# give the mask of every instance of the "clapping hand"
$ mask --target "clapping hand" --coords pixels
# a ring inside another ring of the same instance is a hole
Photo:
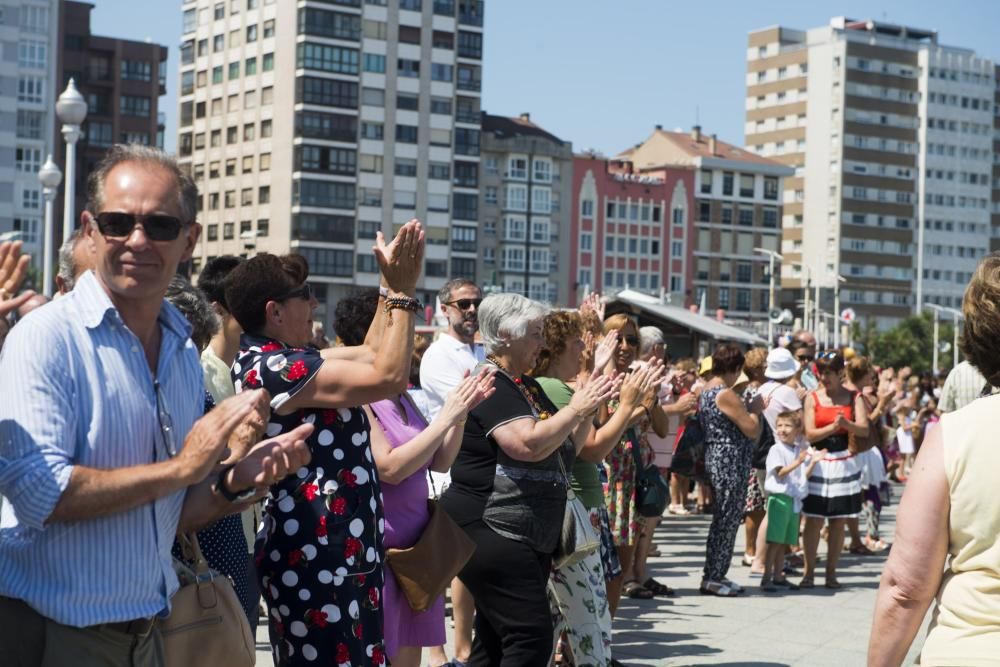
[[[584,313],[590,311],[594,312],[598,319],[603,322],[605,311],[605,305],[600,294],[595,292],[588,295],[583,301],[579,309],[581,313]]]
[[[475,375],[470,375],[467,370],[465,376],[459,384],[448,396],[437,418],[445,420],[447,424],[456,425],[462,422],[467,418],[468,412],[494,393],[495,372],[487,368],[483,368]]]
[[[252,447],[247,455],[238,462],[229,474],[230,478],[227,482],[228,488],[238,490],[252,487],[265,488],[280,481],[308,463],[312,457],[305,440],[313,433],[314,426],[309,423],[304,423],[294,429],[278,436],[264,441]]]
[[[618,380],[613,376],[606,375],[595,372],[587,380],[574,394],[567,407],[584,416],[589,415],[595,411],[599,406],[612,398],[619,384]]]
[[[228,441],[228,454],[222,462],[224,464],[234,463],[244,458],[259,441],[264,434],[269,421],[271,412],[269,402],[259,401],[254,404],[254,408],[234,430]]]
[[[5,241],[0,244],[0,318],[4,318],[17,309],[36,294],[31,289],[18,295],[21,285],[25,279],[30,261],[30,255],[21,253],[22,241]]]
[[[595,364],[594,371],[598,373],[603,373],[613,357],[617,349],[619,332],[618,330],[613,330],[607,333],[597,346],[594,353]]]
[[[661,360],[654,360],[653,363],[646,364],[631,373],[625,375],[621,386],[620,401],[623,406],[630,410],[646,403],[650,396],[656,399],[656,389],[664,376],[665,370]]]
[[[409,294],[413,292],[422,270],[425,247],[425,234],[419,220],[413,219],[402,226],[388,246],[381,231],[377,232],[375,245],[373,250],[379,265],[380,271],[387,287],[394,292]]]

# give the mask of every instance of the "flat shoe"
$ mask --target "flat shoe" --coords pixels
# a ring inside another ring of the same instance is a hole
[[[788,589],[789,590],[799,590],[800,586],[790,581],[786,578],[781,579],[774,579],[772,583],[776,586]]]
[[[803,577],[798,586],[803,589],[811,589],[815,587],[815,585],[813,577]]]
[[[648,578],[642,585],[642,587],[650,591],[657,596],[663,596],[670,597],[675,594],[675,590],[659,582],[652,578]]]
[[[623,593],[628,597],[634,599],[650,599],[654,597],[654,592],[642,586],[637,581],[633,580],[624,584]]]
[[[841,584],[835,579],[827,579],[824,585],[827,589],[838,590],[842,588],[842,584]]]
[[[741,560],[742,566],[752,567],[754,560],[754,558],[746,554],[744,554]]]
[[[738,592],[722,582],[710,581],[702,583],[699,589],[700,593],[706,595],[712,595],[720,597],[736,597],[740,594]]]

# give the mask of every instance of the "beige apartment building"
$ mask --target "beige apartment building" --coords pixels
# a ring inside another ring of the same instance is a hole
[[[835,301],[884,328],[919,310],[927,302],[957,308],[977,260],[989,251],[996,212],[994,130],[996,77],[993,63],[969,50],[941,45],[935,31],[840,17],[821,27],[806,31],[777,26],[750,33],[748,45],[745,146],[795,169],[795,174],[784,181],[782,287],[798,317],[806,288],[821,314],[807,313],[803,323],[818,329],[831,328]]]
[[[306,256],[322,307],[319,316],[328,319],[337,300],[360,286],[378,285],[377,267],[371,249],[378,230],[390,237],[399,225],[416,216],[425,223],[428,241],[425,270],[417,295],[431,303],[438,288],[458,270],[473,279],[466,260],[475,260],[478,225],[483,0],[301,0],[295,3],[272,0],[189,0],[183,4],[178,154],[201,188],[203,236],[195,253],[194,270],[217,255],[296,252]]]

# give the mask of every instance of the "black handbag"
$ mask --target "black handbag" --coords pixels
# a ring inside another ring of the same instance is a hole
[[[760,415],[761,427],[757,442],[753,453],[752,462],[752,468],[760,470],[766,470],[766,461],[771,448],[776,443],[774,433],[764,415]]]
[[[642,466],[640,451],[640,442],[633,429],[627,429],[627,437],[632,444],[632,452],[635,468],[635,496],[637,511],[642,517],[660,517],[669,503],[670,497],[669,486],[658,468],[653,464]]]
[[[685,420],[684,429],[677,442],[671,464],[671,472],[698,481],[707,481],[707,474],[705,468],[705,438],[704,429],[696,413]]]

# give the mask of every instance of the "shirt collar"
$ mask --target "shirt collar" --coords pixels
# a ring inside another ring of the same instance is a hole
[[[107,294],[98,281],[93,271],[89,270],[77,280],[71,295],[77,302],[81,320],[85,327],[92,329],[100,326],[109,315],[122,323],[122,318]],[[178,310],[164,299],[157,320],[162,326],[183,340],[189,338],[192,329],[190,324]]]
[[[438,338],[453,349],[465,349],[471,352],[475,349],[477,343],[468,344],[461,341],[456,338],[449,333],[444,333]]]

